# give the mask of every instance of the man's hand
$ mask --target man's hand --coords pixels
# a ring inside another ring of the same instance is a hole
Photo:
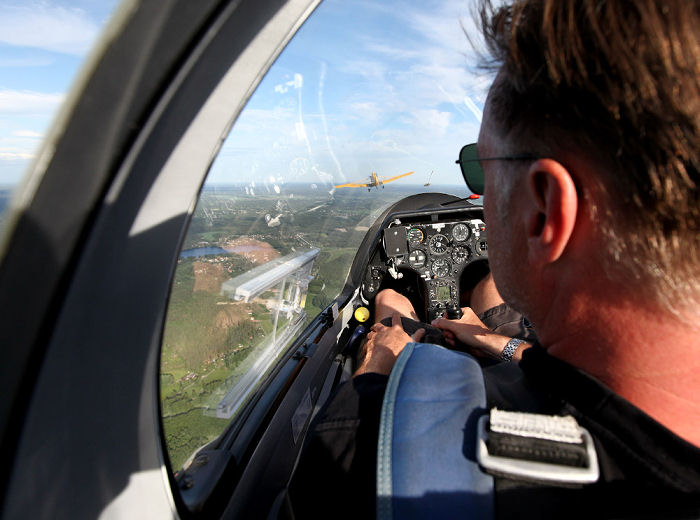
[[[458,341],[469,347],[473,354],[499,359],[506,344],[511,338],[493,332],[481,321],[471,308],[464,306],[462,317],[458,320],[451,320],[444,318],[438,318],[433,321],[432,325],[442,330],[448,344],[454,347]],[[520,352],[531,345],[524,343],[518,348],[517,355],[512,358],[516,361],[520,360]]]
[[[392,318],[392,327],[387,327],[380,323],[374,324],[367,336],[367,341],[364,348],[364,356],[353,377],[362,374],[371,372],[389,375],[396,360],[406,344],[411,341],[418,342],[423,338],[425,332],[424,328],[418,329],[411,337],[402,329],[400,313],[393,313]]]

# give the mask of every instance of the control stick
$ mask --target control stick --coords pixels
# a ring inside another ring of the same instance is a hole
[[[447,315],[447,319],[455,320],[461,318],[463,314],[462,310],[457,303],[448,303],[446,307]]]

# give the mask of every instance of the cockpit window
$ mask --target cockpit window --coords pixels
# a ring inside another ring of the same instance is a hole
[[[178,261],[164,333],[161,364],[161,397],[165,436],[173,471],[177,471],[199,448],[219,437],[296,335],[339,295],[361,240],[380,213],[392,203],[414,193],[443,192],[466,198],[469,194],[455,161],[462,145],[476,140],[488,79],[467,71],[469,47],[465,34],[468,14],[462,2],[402,2],[363,3],[334,0],[325,1],[304,25],[263,80],[223,144],[202,191]]]

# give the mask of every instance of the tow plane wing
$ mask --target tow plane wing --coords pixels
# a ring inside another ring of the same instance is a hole
[[[365,183],[366,184],[354,183],[345,183],[347,184],[337,185],[336,184],[335,188],[352,187],[371,187],[374,185]]]
[[[412,171],[407,173],[406,173],[383,180],[383,181],[380,182],[383,184],[387,184],[385,183],[391,182],[400,178],[408,176],[413,174],[414,172]]]
[[[369,177],[369,182],[365,183],[359,182],[348,183],[334,186],[335,188],[354,187],[360,188],[364,187],[370,189],[373,187],[377,187],[382,186],[387,183],[392,182],[400,178],[408,176],[413,174],[415,172],[411,171],[403,174],[388,178],[380,178],[373,172]]]

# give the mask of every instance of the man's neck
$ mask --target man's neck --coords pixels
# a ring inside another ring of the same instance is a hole
[[[700,349],[698,345],[700,329],[688,320],[682,320],[668,313],[662,313],[634,303],[601,306],[590,306],[586,313],[575,313],[576,318],[560,320],[557,328],[562,334],[547,337],[546,328],[543,343],[549,354],[573,365],[596,378],[682,438],[700,448],[700,402],[697,398],[700,392]],[[700,324],[700,316],[694,322]]]

